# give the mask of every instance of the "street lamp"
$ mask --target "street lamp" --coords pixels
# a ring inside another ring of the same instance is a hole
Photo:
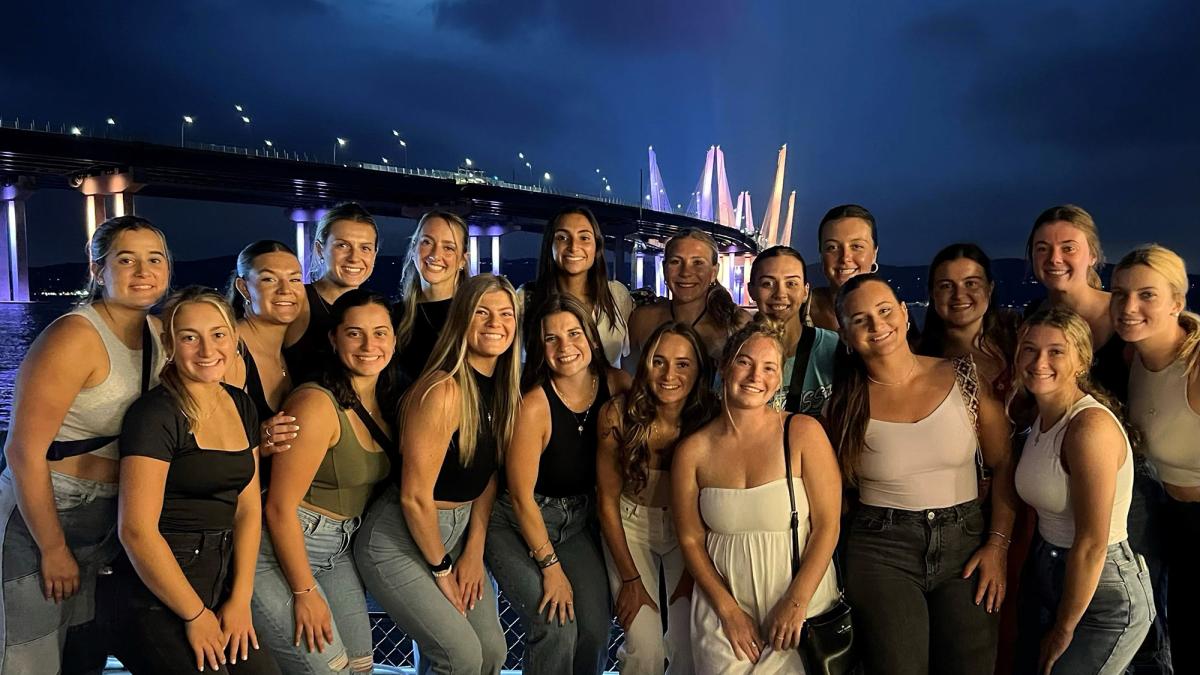
[[[408,167],[407,143],[403,138],[398,138],[398,142],[403,151],[404,155],[404,165],[407,170]]]
[[[541,185],[545,189],[545,183],[551,182],[551,174],[548,172],[544,172],[542,176]]]
[[[75,126],[71,126],[70,131],[71,135],[76,136],[82,136],[82,128]]]
[[[386,165],[389,164],[389,161],[387,157],[381,157],[382,163]]]
[[[240,113],[244,112],[244,110],[243,106],[239,104],[234,104],[234,108],[236,112]]]
[[[194,121],[193,117],[189,115],[185,115],[182,117],[181,128],[181,147],[185,146],[185,128],[190,125],[193,125]]]
[[[334,163],[337,164],[337,152],[339,147],[344,147],[348,143],[347,139],[339,138],[335,138],[336,142],[334,146]]]
[[[533,176],[532,167],[530,162],[526,161],[525,165],[529,171],[530,179],[531,183],[533,179]]]
[[[469,158],[465,158],[465,166],[470,169],[473,165],[473,161],[468,157]]]
[[[116,122],[114,118],[110,117],[106,119],[106,124],[110,126],[115,126]]]
[[[243,123],[248,125],[252,122],[248,116],[242,115],[240,119],[244,122]]]

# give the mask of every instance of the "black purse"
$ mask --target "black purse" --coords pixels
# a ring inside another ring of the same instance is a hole
[[[801,636],[799,650],[807,675],[851,675],[859,672],[860,661],[855,648],[851,608],[841,594],[834,606],[820,615],[806,619]],[[793,579],[799,570],[800,558],[798,527],[798,514],[794,489],[791,479],[792,475],[789,436],[791,420],[795,413],[786,417],[784,431],[784,447],[786,474],[791,510],[790,528],[791,534],[791,565]]]

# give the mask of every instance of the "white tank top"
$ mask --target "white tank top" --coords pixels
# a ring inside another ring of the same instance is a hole
[[[1068,409],[1061,419],[1045,432],[1041,432],[1041,417],[1037,418],[1027,439],[1016,470],[1015,481],[1019,497],[1037,510],[1039,534],[1049,543],[1060,548],[1071,548],[1075,537],[1075,519],[1071,502],[1069,477],[1061,462],[1062,444],[1068,424],[1081,411],[1090,408],[1101,408],[1121,426],[1115,415],[1090,395],[1085,395]],[[1127,521],[1132,492],[1134,464],[1131,448],[1123,427],[1120,428],[1125,439],[1125,459],[1117,474],[1116,485],[1109,529],[1108,545],[1119,543],[1127,539]]]
[[[1182,487],[1200,487],[1200,416],[1191,407],[1188,401],[1188,377],[1186,360],[1177,359],[1161,371],[1153,372],[1146,369],[1139,356],[1135,354],[1131,367],[1129,387],[1129,405],[1130,419],[1144,434],[1143,451],[1156,468],[1159,478],[1165,483]]]
[[[862,503],[872,506],[915,511],[948,507],[976,499],[978,495],[976,456],[978,442],[974,426],[956,381],[940,405],[926,417],[914,423],[893,422],[870,419],[867,426],[864,449],[858,467],[860,498]]]
[[[105,380],[93,387],[82,389],[73,400],[53,441],[72,441],[119,435],[123,416],[126,410],[141,394],[142,366],[142,350],[130,350],[109,328],[91,304],[71,310],[70,314],[81,316],[89,321],[102,339],[109,361],[109,372]],[[149,387],[155,387],[159,381],[158,375],[164,363],[163,351],[156,331],[150,331],[154,342],[154,358]],[[115,440],[88,454],[115,460],[119,459],[117,444]]]

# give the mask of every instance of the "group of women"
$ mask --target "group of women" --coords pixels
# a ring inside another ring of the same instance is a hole
[[[1116,265],[1110,291],[1101,289],[1099,232],[1088,213],[1072,205],[1047,210],[1034,223],[1027,248],[1031,269],[1048,296],[1022,320],[997,307],[989,259],[973,244],[954,244],[937,254],[928,273],[930,306],[922,332],[878,269],[877,225],[869,210],[851,204],[830,210],[817,229],[827,289],[810,289],[804,257],[786,246],[760,252],[747,281],[754,317],[717,284],[718,247],[704,231],[688,230],[667,242],[663,269],[670,296],[635,308],[627,288],[608,279],[601,228],[587,208],[568,208],[546,225],[536,280],[517,291],[504,277],[468,274],[466,223],[451,212],[426,213],[410,239],[397,300],[366,289],[379,247],[379,228],[362,207],[344,203],[327,212],[316,230],[310,283],[286,244],[259,240],[241,251],[226,294],[194,286],[170,293],[171,259],[163,231],[138,216],[117,217],[98,227],[90,242],[87,298],[41,333],[20,368],[0,490],[3,589],[0,616],[0,673],[97,672],[110,652],[135,673],[201,671],[263,673],[372,672],[374,663],[367,594],[414,640],[420,673],[499,673],[508,651],[497,613],[496,584],[521,618],[526,673],[600,673],[606,665],[612,618],[624,629],[621,673],[801,673],[805,624],[845,599],[852,606],[856,649],[867,673],[1119,673],[1140,658],[1167,672],[1200,672],[1194,570],[1200,526],[1200,454],[1188,448],[1200,430],[1200,318],[1185,311],[1188,280],[1182,259],[1161,245],[1139,247]]]

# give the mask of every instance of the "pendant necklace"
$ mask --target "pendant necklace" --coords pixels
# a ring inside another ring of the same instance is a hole
[[[583,412],[582,417],[567,405],[565,399],[551,378],[550,382],[551,386],[559,400],[567,410],[574,418],[577,424],[577,432],[582,436],[584,428],[592,410],[598,384],[598,377],[593,374],[591,384],[591,390],[590,402],[586,410]]]

